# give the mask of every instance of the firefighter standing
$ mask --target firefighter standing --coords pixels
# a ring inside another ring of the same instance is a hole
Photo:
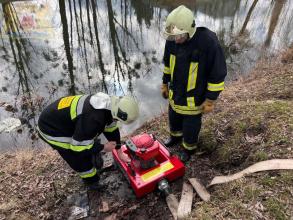
[[[165,143],[168,148],[182,141],[182,151],[178,154],[183,162],[188,161],[197,147],[198,136],[200,131],[202,113],[207,113],[213,110],[215,101],[224,87],[224,80],[227,72],[225,58],[217,37],[215,33],[204,27],[200,27],[196,28],[193,14],[191,10],[182,5],[172,11],[167,17],[165,26],[164,35],[166,41],[163,61],[164,59],[163,83],[161,87],[162,96],[169,99],[169,113],[170,139]]]
[[[98,181],[99,177],[97,171],[102,165],[101,157],[96,157],[102,149],[109,152],[115,148],[120,149],[120,133],[117,124],[117,120],[127,125],[137,119],[139,112],[138,106],[132,97],[125,97],[110,96],[103,93],[98,93],[94,95],[82,95],[63,97],[48,106],[41,114],[38,123],[38,128],[39,136],[46,142],[54,148],[69,165],[74,170],[78,172],[83,181],[92,189],[99,189]],[[95,138],[102,133],[103,133],[109,142],[103,145]],[[128,156],[122,152],[122,150],[118,150],[118,155],[122,161],[129,162]],[[94,158],[97,158],[101,161],[91,160]]]

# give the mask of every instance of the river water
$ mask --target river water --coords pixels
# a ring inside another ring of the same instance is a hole
[[[39,146],[39,142],[35,140],[35,127],[40,111],[47,105],[62,96],[71,94],[94,93],[101,91],[111,94],[120,95],[132,95],[140,102],[141,115],[138,121],[131,125],[122,128],[122,135],[127,134],[140,126],[146,121],[160,114],[166,110],[167,104],[160,95],[160,87],[163,67],[162,60],[164,45],[165,41],[162,36],[162,28],[166,17],[171,10],[180,4],[184,4],[194,11],[197,26],[205,26],[217,33],[218,37],[225,52],[228,69],[227,82],[245,76],[262,55],[276,53],[292,44],[293,38],[293,0],[186,0],[182,1],[166,0],[58,0],[40,0],[36,1],[16,2],[12,4],[1,4],[0,9],[0,121],[8,117],[20,118],[23,124],[21,128],[13,132],[0,134],[0,148],[4,149],[28,146]]]

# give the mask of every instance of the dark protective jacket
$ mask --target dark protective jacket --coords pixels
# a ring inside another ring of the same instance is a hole
[[[58,150],[63,149],[79,152],[87,152],[92,153],[97,152],[103,149],[103,147],[95,137],[103,133],[109,141],[116,141],[116,143],[120,143],[120,133],[118,128],[112,117],[111,111],[107,109],[94,109],[89,102],[91,95],[78,95],[76,96],[70,96],[61,98],[49,105],[41,114],[39,118],[38,125],[39,133],[43,139]]]
[[[205,99],[216,100],[220,93],[224,88],[224,79],[227,73],[225,58],[217,37],[215,33],[204,27],[199,27],[192,38],[182,44],[177,44],[173,41],[167,41],[165,46],[164,57],[164,66],[163,83],[165,84],[169,83],[169,101],[170,105],[174,111],[180,114],[193,115],[201,114],[199,107]]]

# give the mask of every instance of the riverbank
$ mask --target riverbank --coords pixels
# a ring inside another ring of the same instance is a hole
[[[180,198],[182,182],[191,177],[198,177],[205,185],[216,175],[225,175],[239,171],[256,162],[276,158],[293,158],[293,47],[286,52],[276,57],[271,57],[259,61],[249,77],[245,79],[240,79],[227,87],[218,102],[214,113],[204,116],[199,146],[201,154],[194,156],[187,166],[187,172],[184,178],[175,182],[171,186],[178,199]],[[53,150],[48,148],[43,150],[35,149],[28,149],[7,153],[0,156],[1,175],[0,204],[0,219],[63,219],[68,213],[67,197],[84,189],[79,179]],[[293,171],[274,171],[254,174],[233,182],[210,188],[211,198],[210,202],[202,202],[198,197],[194,197],[192,217],[200,219],[253,219],[290,219],[293,215]],[[138,201],[132,196],[120,191],[127,185],[118,171],[113,171],[102,176],[102,181],[109,185],[107,190],[90,201],[91,210],[98,214],[92,214],[94,219],[98,216],[122,219],[170,219],[171,215],[168,211],[164,200],[153,193]],[[163,115],[147,123],[135,132],[135,134],[143,132],[153,133],[162,140],[168,136],[168,130],[167,115]],[[102,200],[104,208],[101,208]]]

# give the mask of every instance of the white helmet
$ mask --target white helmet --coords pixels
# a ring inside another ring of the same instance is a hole
[[[164,33],[164,36],[166,40],[172,40],[176,39],[173,37],[180,35],[189,35],[189,38],[192,38],[196,30],[193,12],[189,9],[183,5],[180,5],[180,6],[176,8],[167,16]]]
[[[115,96],[111,96],[111,111],[113,118],[118,120],[122,123],[125,124],[129,124],[136,120],[138,118],[139,114],[139,108],[137,102],[131,97],[125,96],[119,97]]]

